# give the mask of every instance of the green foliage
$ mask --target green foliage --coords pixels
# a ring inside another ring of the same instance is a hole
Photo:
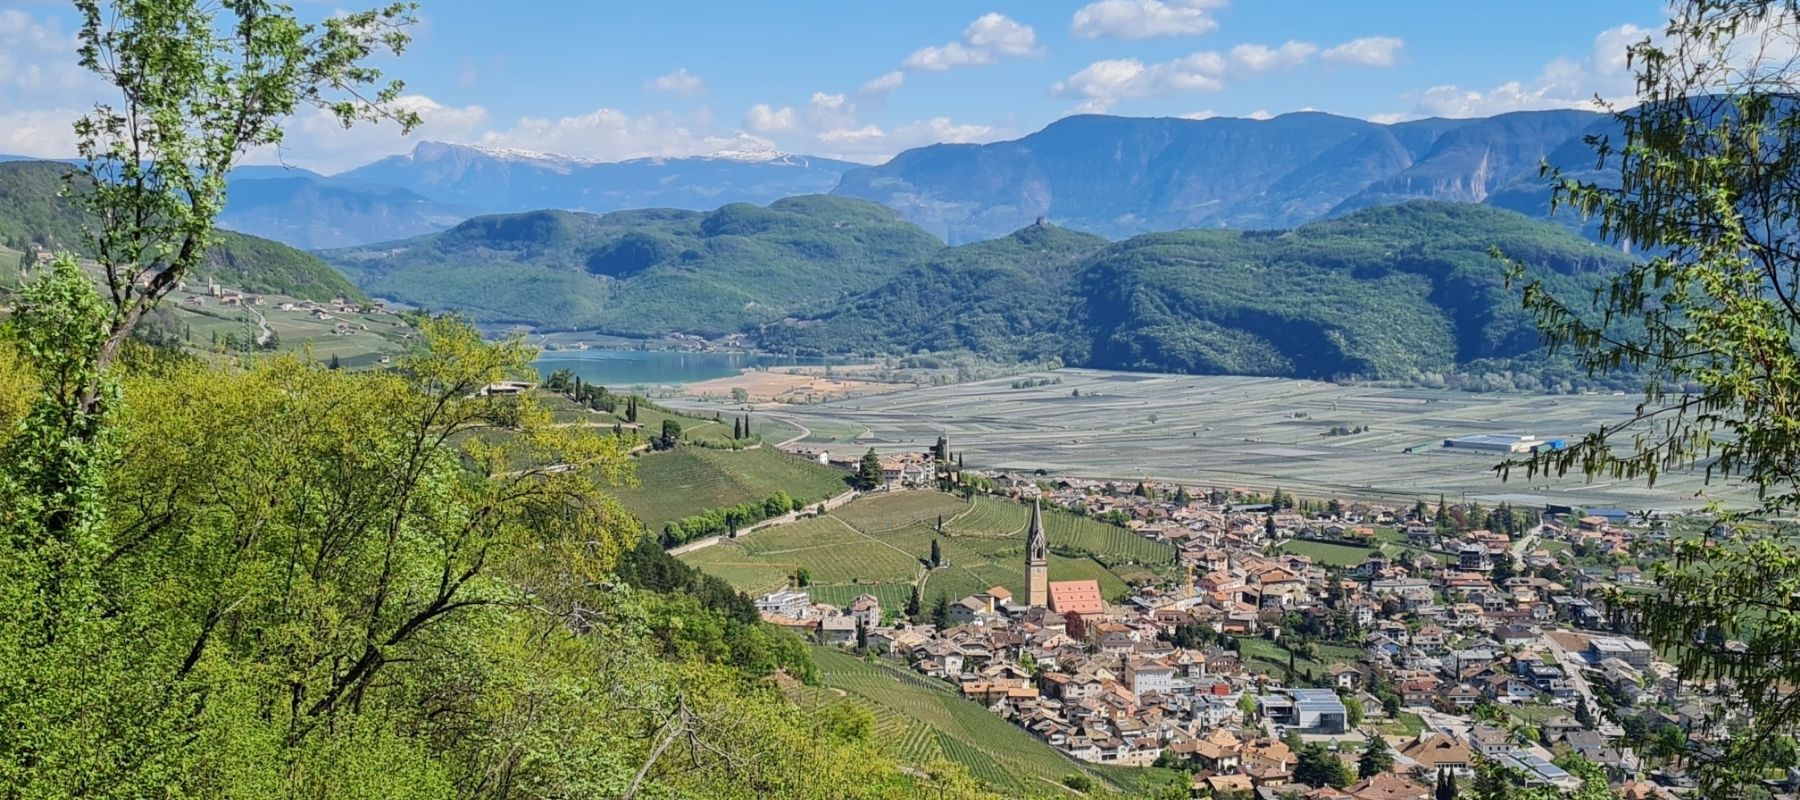
[[[855,478],[856,488],[866,491],[875,489],[884,483],[884,475],[879,457],[875,450],[871,447],[860,460],[857,469]]]
[[[1384,737],[1372,734],[1358,760],[1358,775],[1366,778],[1393,769],[1395,761],[1394,754]]]
[[[659,335],[677,331],[717,335],[799,314],[818,313],[844,294],[872,289],[905,265],[940,248],[942,244],[886,208],[862,200],[815,196],[782,199],[764,207],[733,203],[708,213],[666,210],[625,211],[602,215],[547,210],[476,218],[441,233],[410,239],[400,245],[330,251],[325,257],[371,291],[429,308],[455,308],[480,321],[527,322],[545,327],[597,329],[624,335]]]
[[[371,57],[404,51],[415,7],[402,1],[377,10],[335,14],[316,24],[301,21],[290,7],[265,0],[245,0],[217,6],[192,0],[118,3],[79,0],[78,63],[118,89],[117,104],[101,102],[74,124],[76,147],[83,163],[73,196],[88,213],[83,228],[86,250],[104,271],[112,310],[98,364],[108,366],[143,316],[205,261],[215,237],[215,223],[225,201],[225,177],[246,152],[281,144],[283,123],[304,106],[318,107],[344,125],[387,118],[409,131],[419,121],[416,114],[396,107],[402,84],[383,80]]]
[[[1298,748],[1298,761],[1294,770],[1294,779],[1298,782],[1317,787],[1332,787],[1342,789],[1354,782],[1354,776],[1347,765],[1334,753],[1329,750],[1321,743],[1311,743]]]
[[[1309,377],[1356,376],[1443,384],[1460,367],[1479,363],[1482,373],[1515,374],[1535,389],[1546,375],[1554,388],[1571,375],[1565,366],[1549,368],[1537,357],[1538,339],[1529,316],[1513,308],[1504,286],[1506,271],[1487,255],[1494,243],[1540,271],[1553,285],[1584,289],[1626,266],[1628,259],[1547,223],[1481,206],[1418,202],[1363,211],[1285,232],[1193,231],[1144,235],[1108,246],[1083,235],[1034,226],[1003,239],[948,249],[819,319],[767,327],[760,334],[766,346],[808,352],[896,353],[962,349],[1005,361],[1053,360],[1090,367]]]
[[[761,501],[749,501],[732,506],[717,508],[665,524],[662,530],[662,544],[666,547],[675,547],[701,538],[733,532],[744,526],[750,525],[803,507],[782,491]]]
[[[806,324],[772,326],[761,333],[765,347],[812,353],[907,353],[934,350],[966,349],[998,360],[1034,362],[1062,356],[1068,323],[1070,285],[1082,260],[1106,248],[1107,242],[1099,237],[1050,226],[1033,226],[999,239],[945,249],[909,267],[879,287]]]
[[[1794,103],[1791,66],[1769,46],[1772,38],[1794,35],[1792,6],[1744,0],[1677,2],[1664,36],[1631,47],[1640,103],[1614,114],[1614,132],[1588,139],[1599,164],[1617,177],[1557,174],[1552,202],[1597,223],[1600,236],[1645,248],[1650,258],[1613,277],[1598,293],[1578,297],[1512,267],[1525,304],[1549,342],[1594,374],[1627,368],[1642,375],[1643,401],[1629,418],[1606,423],[1564,451],[1541,453],[1513,465],[1532,475],[1575,471],[1612,480],[1655,482],[1664,471],[1700,466],[1708,477],[1754,487],[1756,500],[1746,508],[1714,507],[1728,524],[1753,514],[1784,518],[1800,507],[1800,349],[1800,310],[1794,299],[1800,272],[1791,226],[1800,204],[1791,187],[1800,153],[1800,107]],[[1731,524],[1719,539],[1684,537],[1653,571],[1656,591],[1610,597],[1612,608],[1656,645],[1673,651],[1684,681],[1717,682],[1751,717],[1697,765],[1703,794],[1725,796],[1763,776],[1774,752],[1768,745],[1800,733],[1800,710],[1788,689],[1800,678],[1800,662],[1779,655],[1800,647],[1800,568],[1788,533],[1767,526]]]

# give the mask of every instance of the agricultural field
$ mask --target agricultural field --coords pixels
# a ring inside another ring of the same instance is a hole
[[[681,560],[726,580],[752,595],[780,588],[802,566],[811,580],[807,589],[817,601],[842,606],[865,592],[879,597],[885,610],[899,612],[920,582],[927,607],[941,594],[953,601],[998,585],[1022,597],[1025,592],[1024,539],[1028,511],[1024,506],[1001,499],[978,497],[971,503],[949,494],[931,491],[909,491],[860,498],[825,515],[766,529],[680,555]],[[1068,515],[1071,521],[1051,522],[1062,512],[1046,512],[1046,528],[1052,537],[1049,571],[1050,580],[1096,580],[1107,597],[1117,600],[1129,595],[1128,576],[1148,573],[1140,566],[1108,567],[1142,553],[1141,538],[1121,529]],[[1064,525],[1072,540],[1099,548],[1093,555],[1054,552],[1056,524]],[[938,542],[943,563],[939,569],[927,570],[933,539]],[[1115,538],[1100,528],[1111,528],[1125,538]],[[944,531],[936,531],[939,518],[944,519]]]
[[[1301,555],[1311,558],[1317,565],[1338,567],[1350,567],[1361,563],[1381,551],[1374,548],[1364,548],[1351,545],[1303,539],[1291,539],[1280,544],[1277,549],[1285,553]]]
[[[1178,481],[1199,488],[1282,489],[1306,497],[1364,498],[1409,503],[1419,497],[1527,505],[1558,504],[1668,510],[1698,507],[1702,476],[1690,471],[1664,474],[1653,490],[1638,483],[1522,475],[1504,481],[1493,471],[1502,455],[1445,450],[1443,439],[1473,434],[1520,434],[1572,438],[1631,414],[1640,397],[1621,395],[1539,395],[1346,385],[1291,379],[1153,374],[1068,369],[1042,374],[1062,383],[1023,389],[1011,388],[1021,375],[780,409],[780,415],[815,432],[816,441],[836,452],[874,446],[881,452],[923,451],[945,433],[970,467],[1061,476]],[[1325,435],[1336,427],[1369,427],[1368,432],[1346,436]],[[1716,486],[1709,493],[1731,495],[1733,488]]]
[[[707,510],[765,499],[782,490],[801,502],[811,504],[846,491],[845,474],[831,467],[800,459],[766,446],[737,451],[695,447],[682,447],[666,452],[646,453],[635,458],[637,485],[612,491],[622,504],[652,531],[661,530],[665,523]]]
[[[1095,778],[1096,784],[1126,791],[1136,784],[1123,779],[1121,770],[1102,770],[1071,759],[974,702],[960,698],[949,684],[915,674],[900,664],[883,660],[865,661],[847,653],[817,646],[813,652],[821,673],[823,688],[800,687],[798,700],[803,708],[814,708],[851,701],[872,711],[877,721],[875,740],[886,743],[892,756],[916,766],[940,758],[961,763],[976,777],[1003,793],[1055,793],[1063,776],[1083,772]],[[1133,775],[1137,781],[1154,777]]]
[[[1043,519],[1050,546],[1089,553],[1108,563],[1128,563],[1156,569],[1169,567],[1175,561],[1175,548],[1167,543],[1146,538],[1130,530],[1059,510],[1046,510]]]
[[[954,517],[969,507],[966,503],[952,495],[933,491],[909,491],[876,495],[861,499],[832,512],[851,526],[867,533],[876,533],[903,528],[916,523],[933,522],[940,517]]]

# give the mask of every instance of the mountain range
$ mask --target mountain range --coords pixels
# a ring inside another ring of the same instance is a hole
[[[1074,116],[1017,140],[985,144],[940,144],[905,151],[883,165],[847,171],[834,193],[882,202],[951,244],[997,237],[1042,219],[1116,239],[1147,232],[1214,227],[1284,229],[1366,207],[1416,199],[1502,204],[1519,211],[1543,210],[1530,200],[1543,194],[1540,162],[1555,153],[1571,166],[1593,159],[1582,138],[1613,123],[1610,117],[1592,112],[1559,110],[1512,113],[1477,119],[1426,119],[1387,125],[1310,111],[1262,120],[1215,118],[1201,120]]]
[[[393,156],[331,176],[274,167],[242,167],[231,175],[229,203],[220,221],[226,227],[310,249],[341,247],[400,239],[442,230],[479,214],[554,209],[595,212],[648,208],[710,210],[731,202],[767,203],[784,197],[829,192],[844,171],[860,165],[827,159],[760,152],[718,154],[700,157],[598,162],[547,154],[426,141],[418,144],[410,153]]]
[[[560,211],[484,216],[417,239],[322,253],[371,293],[434,309],[457,309],[480,321],[640,336],[745,334],[764,349],[807,354],[910,355],[961,351],[1000,361],[1058,361],[1072,365],[1153,371],[1410,380],[1537,352],[1538,333],[1504,285],[1505,267],[1490,255],[1490,247],[1532,266],[1562,291],[1583,293],[1628,263],[1628,257],[1551,223],[1479,204],[1419,201],[1361,209],[1285,231],[1199,230],[1144,234],[1117,243],[1040,221],[996,240],[948,246],[884,206],[853,198],[805,195],[762,206],[731,204],[710,212],[643,210],[599,215]]]
[[[827,193],[876,201],[952,245],[995,238],[1042,219],[1117,240],[1142,233],[1196,228],[1285,229],[1371,206],[1421,199],[1482,203],[1542,217],[1548,210],[1548,190],[1538,168],[1545,159],[1562,169],[1591,170],[1593,156],[1583,137],[1615,128],[1612,117],[1587,111],[1551,110],[1468,119],[1429,119],[1387,124],[1314,112],[1287,114],[1265,120],[1073,116],[1016,140],[982,144],[938,144],[908,150],[875,167],[803,155],[751,152],[600,162],[553,154],[425,141],[404,153],[333,175],[269,166],[241,167],[230,176],[230,196],[222,225],[308,249],[356,246],[438,232],[475,215],[554,209],[599,213],[650,207],[706,211],[737,202],[763,205],[784,197]]]

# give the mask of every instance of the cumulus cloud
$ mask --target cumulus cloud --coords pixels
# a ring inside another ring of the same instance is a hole
[[[1241,73],[1256,73],[1293,68],[1305,62],[1319,51],[1318,45],[1310,43],[1291,40],[1276,48],[1253,44],[1240,44],[1230,50],[1230,62]]]
[[[990,64],[1006,57],[1036,56],[1040,54],[1034,29],[1002,14],[991,12],[980,17],[964,29],[960,40],[939,46],[928,46],[915,51],[902,64],[902,69],[910,71],[940,72],[962,67]]]
[[[893,70],[867,82],[860,87],[859,93],[872,96],[883,96],[897,89],[904,83],[905,73],[900,70]]]
[[[299,165],[325,172],[339,171],[365,163],[373,158],[407,150],[419,140],[467,141],[479,135],[491,123],[488,111],[480,105],[450,106],[423,95],[405,95],[395,100],[397,108],[419,114],[420,124],[410,136],[403,135],[397,125],[389,121],[344,128],[335,116],[319,109],[308,107],[299,112],[286,126],[280,146],[260,148],[245,155],[245,163],[282,163]]]
[[[992,126],[956,122],[947,117],[932,117],[887,129],[871,124],[853,125],[819,131],[804,145],[809,151],[824,156],[856,161],[882,161],[905,149],[936,143],[977,143],[993,141],[1007,135],[1006,131]]]
[[[1395,37],[1377,36],[1356,39],[1325,50],[1321,55],[1322,61],[1337,64],[1378,67],[1392,67],[1396,62],[1398,53],[1404,45],[1403,40]]]
[[[1387,118],[1454,117],[1487,116],[1515,111],[1566,108],[1598,109],[1607,104],[1631,104],[1635,91],[1635,81],[1626,63],[1626,51],[1629,46],[1656,34],[1653,30],[1626,23],[1597,34],[1588,53],[1579,58],[1559,58],[1546,65],[1535,79],[1509,81],[1484,90],[1452,85],[1434,86],[1403,96],[1412,106],[1411,111],[1380,116]]]
[[[705,91],[705,82],[684,67],[645,82],[645,89],[687,96],[699,94]]]
[[[745,127],[752,132],[762,134],[770,134],[795,130],[798,126],[797,114],[792,107],[773,108],[768,104],[757,104],[752,106],[746,114]]]
[[[707,113],[685,115],[666,113],[634,115],[615,109],[601,108],[588,113],[555,119],[529,117],[521,119],[508,129],[483,133],[478,140],[483,145],[512,147],[608,161],[645,157],[680,157],[729,150],[753,150],[770,149],[771,140],[743,132],[718,130]]]
[[[1187,92],[1212,92],[1224,89],[1228,80],[1301,67],[1320,56],[1320,47],[1314,43],[1292,40],[1275,47],[1257,44],[1239,44],[1226,53],[1214,51],[1200,51],[1181,58],[1149,64],[1133,58],[1097,61],[1050,87],[1054,96],[1078,100],[1075,111],[1083,113],[1103,112],[1122,100]]]
[[[1225,5],[1224,0],[1099,0],[1076,10],[1071,23],[1071,33],[1079,39],[1113,38],[1133,40],[1206,34],[1218,29],[1218,22],[1210,12]]]
[[[0,8],[0,152],[33,157],[69,157],[76,149],[72,124],[95,102],[108,96],[108,86],[78,65],[74,33],[64,30],[54,18],[40,19],[19,9]]]

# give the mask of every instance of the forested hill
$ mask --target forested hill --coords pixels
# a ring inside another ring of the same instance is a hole
[[[366,297],[352,283],[318,257],[274,241],[221,230],[204,267],[191,277],[198,280],[213,279],[224,285],[255,292],[276,293],[304,299],[327,300],[338,297],[355,298]],[[38,161],[0,162],[0,244],[20,251],[32,246],[82,251],[83,210],[62,194],[73,168],[63,163]]]
[[[710,212],[652,209],[599,215],[561,210],[477,217],[440,233],[390,243],[328,251],[324,255],[373,293],[432,309],[456,309],[479,321],[522,323],[548,327],[595,329],[631,336],[682,332],[716,336],[792,315],[819,314],[851,295],[878,287],[903,267],[942,248],[941,242],[882,206],[863,200],[816,195],[788,198],[763,206],[733,203]]]
[[[1071,365],[1154,371],[1292,376],[1406,379],[1457,371],[1475,362],[1533,355],[1539,335],[1503,283],[1505,268],[1488,254],[1491,246],[1550,275],[1553,284],[1576,291],[1628,263],[1625,256],[1546,223],[1480,205],[1416,201],[1362,211],[1288,231],[1188,231],[1145,235],[1110,245],[1091,237],[1034,225],[1005,239],[951,248],[827,314],[766,327],[759,335],[766,347],[806,353],[894,353],[965,350],[1000,359],[1060,359]]]
[[[904,270],[880,287],[856,297],[827,314],[808,320],[791,320],[762,329],[761,342],[772,349],[810,352],[887,354],[966,349],[999,360],[1035,361],[1063,357],[1071,331],[1071,283],[1084,261],[1110,245],[1104,238],[1049,225],[1035,224],[999,239],[946,248]]]

